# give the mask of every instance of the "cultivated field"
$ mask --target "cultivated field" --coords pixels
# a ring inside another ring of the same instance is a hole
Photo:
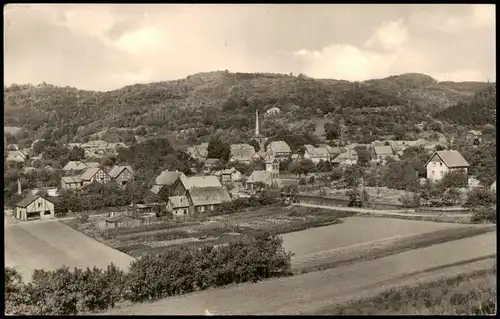
[[[456,228],[463,227],[463,225],[448,223],[439,223],[404,220],[385,218],[380,218],[360,217],[355,216],[343,219],[343,223],[339,224],[295,232],[282,235],[285,249],[293,252],[296,256],[300,256],[323,251],[392,237],[396,237],[433,231],[439,229]]]
[[[290,314],[313,313],[341,302],[374,292],[379,293],[388,288],[440,278],[483,269],[490,269],[495,264],[496,246],[496,232],[492,232],[482,235],[435,245],[377,259],[310,273],[252,284],[245,284],[190,294],[158,301],[153,303],[139,304],[112,310],[108,314],[126,314],[161,315],[187,314],[200,315],[207,309],[214,314]]]
[[[251,209],[239,213],[228,215],[206,217],[199,219],[164,221],[156,224],[126,229],[99,231],[96,226],[104,217],[96,217],[90,218],[88,223],[82,223],[75,219],[67,222],[73,227],[94,238],[135,257],[143,256],[149,252],[162,249],[176,245],[196,245],[204,243],[221,244],[229,241],[240,235],[246,234],[255,235],[259,233],[268,232],[272,234],[281,234],[304,229],[334,224],[342,222],[340,217],[353,216],[352,212],[339,212],[316,208],[292,206],[286,207],[269,206]]]
[[[25,281],[31,280],[31,274],[36,269],[43,269],[47,270],[56,269],[64,265],[71,267],[78,267],[83,268],[96,266],[104,269],[112,262],[119,267],[126,270],[133,258],[104,244],[94,240],[58,221],[22,223],[5,227],[5,258],[6,266],[18,268]]]

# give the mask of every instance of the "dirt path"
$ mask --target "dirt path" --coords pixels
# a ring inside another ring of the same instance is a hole
[[[391,284],[406,283],[411,280],[423,280],[440,275],[455,274],[460,271],[491,267],[496,261],[488,256],[496,253],[496,232],[486,234],[402,253],[374,260],[359,262],[354,264],[292,277],[276,279],[254,284],[245,284],[174,297],[147,304],[137,304],[119,309],[113,309],[107,314],[178,315],[186,314],[201,315],[207,309],[214,314],[297,314],[311,312],[340,301],[345,301],[346,296],[353,298],[369,291],[386,288]],[[468,260],[474,260],[471,264],[456,265]]]

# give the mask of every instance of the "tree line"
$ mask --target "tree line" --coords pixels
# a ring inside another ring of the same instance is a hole
[[[201,247],[179,248],[172,248],[134,260],[126,273],[111,263],[105,270],[96,267],[83,269],[62,267],[56,270],[35,270],[30,283],[23,282],[22,277],[14,268],[5,267],[5,313],[12,315],[73,315],[98,312],[113,308],[116,304],[124,301],[137,302],[144,302],[236,283],[255,282],[268,278],[291,275],[291,253],[284,250],[281,237],[264,235],[255,237],[246,235],[223,246],[205,245]]]

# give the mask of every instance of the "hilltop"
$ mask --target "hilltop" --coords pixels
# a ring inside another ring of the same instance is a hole
[[[476,126],[490,124],[496,126],[496,84],[495,84],[476,94],[469,103],[461,102],[456,105],[439,112],[438,112],[437,117],[454,123],[466,125],[472,125]]]
[[[293,133],[311,135],[315,127],[314,120],[327,119],[335,123],[340,122],[351,128],[347,134],[353,139],[365,136],[379,137],[405,131],[410,134],[419,130],[414,125],[424,122],[432,123],[434,119],[428,116],[456,105],[467,105],[475,94],[489,88],[491,84],[480,82],[439,82],[427,75],[411,73],[360,82],[326,79],[314,79],[301,75],[297,76],[278,74],[256,73],[230,73],[225,70],[192,75],[180,80],[131,85],[115,90],[105,92],[80,90],[72,87],[58,87],[50,84],[30,85],[12,85],[4,89],[4,125],[19,126],[30,132],[30,138],[48,138],[63,142],[86,139],[101,131],[109,140],[134,141],[134,135],[163,135],[187,130],[187,138],[194,142],[217,131],[228,140],[248,140],[253,127],[255,108],[264,111],[274,106],[281,108],[281,116],[264,119],[262,125],[264,134],[271,136]]]

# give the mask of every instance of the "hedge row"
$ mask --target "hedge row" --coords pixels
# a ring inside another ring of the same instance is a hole
[[[104,310],[114,307],[116,303],[122,301],[143,302],[215,287],[219,287],[232,283],[255,282],[267,278],[291,275],[291,253],[284,251],[281,238],[267,234],[259,237],[243,236],[225,246],[215,247],[211,245],[205,245],[199,248],[187,248],[166,250],[156,254],[150,254],[131,263],[128,273],[123,272],[111,264],[105,271],[97,268],[83,270],[75,268],[72,272],[66,266],[54,271],[35,270],[30,284],[23,283],[20,274],[12,268],[5,268],[5,312],[11,315],[73,315]]]

